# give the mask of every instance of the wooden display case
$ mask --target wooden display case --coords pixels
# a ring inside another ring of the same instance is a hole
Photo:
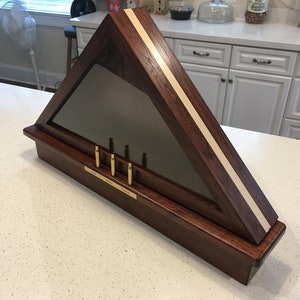
[[[247,284],[284,232],[286,226],[279,221],[277,215],[239,156],[146,11],[140,8],[125,10],[107,15],[76,63],[35,124],[24,129],[24,134],[36,141],[38,156],[185,247],[242,283]]]

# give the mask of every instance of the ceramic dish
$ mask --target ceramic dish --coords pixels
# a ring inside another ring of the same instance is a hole
[[[174,7],[169,7],[170,15],[171,13],[171,18],[175,20],[189,20],[194,9],[193,7],[185,6],[172,6]]]

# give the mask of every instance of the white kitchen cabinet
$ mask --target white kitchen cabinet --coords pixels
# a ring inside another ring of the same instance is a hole
[[[248,47],[233,46],[220,44],[178,39],[175,42],[175,53],[205,101],[218,121],[225,125],[256,131],[275,134],[279,134],[281,124],[288,95],[292,75],[296,59],[296,53],[292,52]]]
[[[219,123],[230,126],[267,133],[296,136],[300,132],[295,129],[300,117],[291,114],[291,107],[287,112],[283,121],[284,112],[296,62],[297,52],[268,49],[199,41],[187,39],[179,39],[167,37],[166,40],[175,53],[177,57]],[[78,49],[79,55],[94,33],[96,29],[81,27],[77,27]],[[293,93],[300,93],[300,79],[293,82]],[[286,130],[286,126],[292,126],[290,131]],[[293,100],[299,96],[292,95]],[[295,104],[291,99],[289,103]],[[296,91],[298,84],[299,91]],[[298,72],[300,77],[300,68]],[[298,107],[300,112],[300,103]]]
[[[226,83],[228,75],[228,69],[197,65],[182,63],[183,66],[186,72],[189,76],[196,87],[199,91],[202,97],[218,121],[220,123],[221,123],[223,112],[224,103],[226,91]]]
[[[300,77],[295,77],[293,81],[290,94],[287,105],[285,115],[280,132],[280,135],[300,139]],[[296,76],[298,76],[300,76],[300,67],[298,63],[298,70],[296,70]]]
[[[295,66],[300,65],[300,57],[296,64],[296,54],[300,52],[299,43],[300,36],[298,28],[287,23],[273,24],[269,22],[256,26],[239,21],[223,26],[201,23],[196,18],[184,23],[174,22],[167,16],[152,15],[154,21],[166,39],[204,99],[219,122],[223,121],[232,126],[238,126],[243,128],[278,134],[278,126],[282,124],[279,134],[288,136],[299,137],[297,128],[300,120],[297,110],[291,114],[292,107],[300,107],[297,93],[300,77],[300,67],[294,72]],[[71,19],[71,24],[77,27],[79,54],[83,50],[89,40],[107,14],[106,12],[96,11],[98,12]],[[238,71],[248,73],[249,77],[235,77],[236,73],[232,71]],[[291,82],[288,100],[286,93],[287,81]],[[280,119],[284,105],[286,108],[284,118]],[[237,100],[237,95],[247,95],[241,100]],[[265,75],[261,83],[258,74]],[[246,97],[251,89],[251,99]],[[263,90],[263,94],[258,94],[257,90]],[[251,112],[248,107],[254,105]],[[233,103],[239,107],[234,109]],[[270,26],[275,29],[270,31]],[[270,106],[269,113],[266,109]]]
[[[278,135],[280,130],[285,107],[287,100],[291,81],[297,56],[296,52],[282,51],[249,47],[233,46],[232,57],[228,82],[229,82],[226,96],[222,124],[245,129]]]
[[[231,49],[231,45],[218,44],[195,41],[187,40],[182,40],[176,39],[174,45],[176,55],[179,60],[206,103],[220,124],[222,119],[228,73],[228,69],[230,61]]]
[[[278,134],[279,132],[291,80],[291,77],[279,76],[234,70],[230,70],[229,77],[229,81],[225,103],[222,124],[235,127],[272,134]]]

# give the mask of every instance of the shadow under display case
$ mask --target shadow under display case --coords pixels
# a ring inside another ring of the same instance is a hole
[[[24,134],[36,141],[38,156],[185,247],[242,283],[247,284],[286,229],[235,150],[148,14],[144,9],[127,9],[122,11],[108,14],[72,69],[35,124],[24,129]]]

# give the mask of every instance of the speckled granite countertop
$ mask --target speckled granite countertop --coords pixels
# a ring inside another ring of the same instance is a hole
[[[225,127],[224,130],[269,199],[278,214],[281,221],[287,225],[287,231],[283,238],[271,253],[259,271],[247,286],[242,285],[165,237],[57,170],[37,158],[34,142],[23,135],[22,129],[34,123],[53,94],[0,83],[0,133],[1,137],[0,152],[0,299],[141,299],[145,300],[162,299],[192,299],[285,299],[294,300],[299,299],[300,291],[300,230],[299,223],[300,175],[300,141],[281,137]]]

